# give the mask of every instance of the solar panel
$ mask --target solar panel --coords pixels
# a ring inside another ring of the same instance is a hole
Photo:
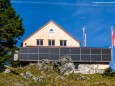
[[[28,48],[20,48],[19,51],[19,53],[28,53]]]
[[[90,48],[81,48],[81,54],[90,54]]]
[[[50,48],[50,54],[59,54],[59,48]]]
[[[102,55],[102,61],[111,61],[111,55]]]
[[[91,55],[91,61],[101,61],[101,55]]]
[[[49,53],[49,48],[39,48],[39,53]]]
[[[28,51],[28,53],[38,53],[38,48],[29,48]]]
[[[62,48],[64,47],[56,48],[51,48],[45,47],[47,48],[37,47],[23,47],[25,48],[20,48],[19,50],[18,57],[19,55],[19,60],[22,61],[33,61],[45,59],[53,60],[57,60],[61,57],[65,55],[69,55],[73,60],[74,61],[85,62],[89,61],[94,62],[107,62],[111,61],[111,49],[95,48],[72,48],[74,47],[68,48]]]
[[[101,54],[101,49],[91,49],[91,54]]]
[[[83,60],[87,61],[90,61],[90,55],[81,55],[81,60],[85,61]]]
[[[58,60],[59,58],[59,54],[50,54],[50,55],[49,59],[52,60]]]
[[[60,54],[64,54],[62,55],[69,54],[70,53],[69,48],[60,48]]]
[[[102,49],[102,54],[111,54],[111,49]]]
[[[27,59],[32,60],[38,60],[38,54],[28,54],[29,56],[29,58]]]
[[[80,48],[70,48],[70,53],[73,54],[80,54]]]
[[[49,54],[39,54],[39,60],[45,59],[49,59]]]
[[[73,59],[71,60],[75,60],[79,61],[80,59],[80,55],[68,55]]]
[[[21,61],[22,61],[25,60],[23,61],[28,60],[28,54],[18,54],[20,62]]]

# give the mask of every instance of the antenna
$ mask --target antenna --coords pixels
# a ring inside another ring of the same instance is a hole
[[[83,27],[83,47],[86,47],[86,34],[85,27]]]

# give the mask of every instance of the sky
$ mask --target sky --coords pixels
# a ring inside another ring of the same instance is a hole
[[[111,27],[112,25],[115,29],[115,0],[11,0],[12,5],[15,10],[16,10],[18,16],[18,13],[22,19],[23,17],[23,25],[25,29],[25,33],[23,37],[20,38],[22,39],[18,41],[17,46],[20,46],[21,42],[30,35],[45,24],[49,21],[52,20],[55,22],[65,30],[68,32],[78,40],[80,41],[82,47],[83,43],[83,34],[82,30],[84,26],[86,29],[87,40],[86,45],[88,47],[93,47],[110,48],[111,46]],[[113,62],[111,62],[111,66],[115,69],[115,54],[114,57]],[[114,50],[115,52],[115,49]]]

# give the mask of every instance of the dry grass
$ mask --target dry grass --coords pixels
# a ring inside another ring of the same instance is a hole
[[[18,86],[18,83],[22,83],[23,85],[24,86],[115,86],[115,77],[111,78],[112,77],[105,77],[100,74],[82,75],[85,76],[85,80],[77,80],[79,74],[72,74],[68,76],[65,76],[61,75],[54,71],[50,70],[45,70],[45,71],[41,70],[39,71],[35,65],[33,66],[28,66],[21,68],[12,68],[12,67],[10,68],[13,72],[5,74],[6,73],[0,73],[0,86]],[[27,71],[32,71],[30,72],[34,75],[32,76],[36,76],[38,77],[42,75],[44,77],[44,81],[41,85],[37,82],[33,82],[32,79],[25,79],[18,74],[22,73],[25,73]],[[57,76],[61,76],[63,78],[58,78],[56,79]],[[42,71],[42,73],[40,72]]]

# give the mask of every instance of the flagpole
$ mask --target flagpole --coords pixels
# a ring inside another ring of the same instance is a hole
[[[86,47],[86,34],[85,27],[83,27],[83,47]]]

